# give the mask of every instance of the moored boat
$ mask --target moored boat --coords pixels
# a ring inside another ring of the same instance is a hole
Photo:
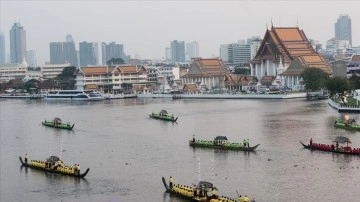
[[[334,123],[334,127],[336,128],[340,128],[348,130],[351,130],[360,131],[360,125],[356,123],[357,122],[353,119],[349,119],[347,120],[340,120],[342,121],[335,120]]]
[[[19,158],[22,166],[27,167],[38,170],[44,171],[50,173],[54,173],[64,175],[72,176],[78,178],[84,178],[87,174],[89,172],[89,168],[87,168],[85,172],[81,174],[80,171],[80,167],[79,165],[75,166],[70,166],[63,164],[61,160],[57,157],[55,156],[51,156],[44,161],[35,160],[31,160],[29,161],[25,155],[25,161],[22,160],[21,155]]]
[[[152,118],[159,119],[167,121],[176,122],[178,118],[179,117],[174,117],[173,113],[172,115],[169,115],[167,111],[166,110],[162,110],[158,113],[153,113],[153,112],[148,115]]]
[[[51,91],[46,94],[44,98],[45,100],[52,101],[101,101],[105,99],[99,92],[90,90],[60,90],[56,91]]]
[[[42,123],[42,125],[55,128],[63,129],[72,130],[75,124],[72,124],[68,122],[67,123],[63,123],[60,118],[56,117],[52,120],[54,121],[48,121],[44,120]]]
[[[192,140],[189,140],[189,145],[193,147],[213,148],[216,149],[232,150],[247,151],[254,151],[260,144],[250,147],[249,144],[248,140],[244,140],[244,142],[242,143],[232,143],[228,142],[228,140],[226,136],[218,136],[214,138],[214,140],[196,140],[194,136]]]
[[[309,144],[306,144],[301,141],[300,142],[305,149],[314,150],[327,151],[325,152],[337,153],[353,155],[360,155],[360,148],[351,148],[348,144],[352,142],[347,138],[342,136],[338,136],[329,146],[329,144],[325,144],[317,143],[312,142],[312,139],[311,139]],[[343,144],[346,143],[346,146],[341,146],[338,144]]]
[[[200,181],[197,186],[194,185],[193,187],[185,185],[176,184],[170,185],[171,184],[168,185],[164,177],[162,177],[162,180],[167,193],[169,193],[174,196],[185,199],[190,201],[201,202],[224,202],[222,201],[231,202],[237,202],[237,200],[229,197],[224,196],[220,196],[216,194],[217,189],[212,183],[205,181]],[[255,202],[255,200],[254,199],[250,200],[247,196],[244,195],[241,199],[239,195],[239,201],[248,202]]]

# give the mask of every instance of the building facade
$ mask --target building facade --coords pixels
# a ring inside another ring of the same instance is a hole
[[[0,64],[5,64],[6,62],[6,55],[5,50],[6,52],[5,45],[5,35],[2,33],[0,33]]]
[[[11,30],[10,31],[10,57],[11,63],[22,63],[23,60],[26,56],[26,31],[20,23],[14,23]]]
[[[63,43],[61,42],[52,42],[49,44],[50,48],[50,64],[63,64],[65,60],[64,59]]]
[[[76,51],[75,43],[71,35],[69,33],[66,37],[66,41],[64,42],[63,43],[63,52],[64,62],[62,63],[70,63],[71,66],[78,66],[78,59]]]
[[[23,79],[26,75],[28,70],[28,66],[24,58],[22,62],[23,63],[4,64],[0,65],[0,82],[3,83],[9,82],[10,80],[17,79]]]
[[[95,65],[96,63],[94,50],[94,46],[92,42],[88,42],[84,41],[85,42],[80,42],[79,45],[80,64],[80,66],[88,66]]]
[[[348,40],[350,44],[351,46],[352,44],[352,33],[351,22],[351,18],[347,15],[340,15],[335,24],[335,39],[340,40]]]
[[[185,43],[184,41],[180,41],[174,40],[175,41],[171,41],[170,47],[171,53],[171,62],[174,63],[181,62],[185,62]]]
[[[46,64],[42,66],[41,65],[41,70],[43,78],[46,79],[53,78],[57,76],[62,73],[63,69],[72,65],[69,63],[65,63],[63,64]]]

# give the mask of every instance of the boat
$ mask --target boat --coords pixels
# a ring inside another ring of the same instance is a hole
[[[56,156],[51,156],[44,161],[36,160],[30,160],[30,162],[24,161],[23,161],[21,156],[19,156],[20,162],[21,162],[21,166],[27,167],[38,170],[44,171],[48,173],[52,173],[71,176],[78,178],[84,178],[88,173],[90,169],[88,167],[85,172],[81,174],[79,170],[74,166],[70,166],[63,164],[61,160]],[[60,161],[61,163],[58,162]]]
[[[151,113],[148,115],[152,118],[159,119],[167,121],[176,122],[178,118],[179,117],[174,117],[174,115],[168,115],[168,112],[166,110],[162,110],[158,113]]]
[[[213,139],[215,140],[197,140],[193,135],[193,139],[191,140],[189,140],[189,145],[195,148],[196,147],[200,147],[218,149],[230,150],[249,151],[254,151],[260,144],[250,147],[248,143],[248,140],[244,140],[244,142],[242,143],[232,143],[228,142],[228,140],[226,136],[218,136]]]
[[[135,94],[128,94],[120,93],[118,94],[103,94],[103,97],[108,100],[111,99],[122,99],[131,98],[135,98],[138,96]]]
[[[340,128],[348,130],[353,130],[360,131],[360,125],[356,123],[357,122],[353,119],[348,119],[346,120],[340,120],[342,121],[335,120],[334,123],[334,127],[336,128]]]
[[[101,101],[105,99],[99,92],[90,90],[60,90],[56,91],[51,91],[46,94],[44,98],[45,100],[64,101]]]
[[[48,121],[44,120],[42,123],[42,125],[55,128],[63,129],[72,130],[75,124],[72,124],[68,122],[67,123],[63,123],[60,118],[56,117],[52,120],[54,121]]]
[[[360,155],[360,148],[351,148],[348,144],[352,142],[347,138],[343,136],[339,136],[333,141],[332,141],[331,145],[327,144],[316,143],[312,142],[312,138],[310,141],[310,144],[306,144],[301,141],[300,142],[301,144],[305,149],[314,150],[326,151],[327,152],[344,154],[355,155]],[[341,146],[338,144],[343,144],[346,143],[346,146]]]
[[[205,181],[199,181],[198,185],[192,187],[186,185],[174,184],[171,188],[170,184],[168,185],[164,177],[162,177],[163,184],[167,193],[169,193],[174,196],[191,201],[200,202],[220,202],[224,201],[229,202],[237,202],[237,200],[230,197],[214,195],[211,194],[212,191],[217,189],[212,183]],[[255,202],[255,199],[250,200],[244,200],[245,198],[245,194],[242,201]],[[210,194],[207,193],[210,192]]]

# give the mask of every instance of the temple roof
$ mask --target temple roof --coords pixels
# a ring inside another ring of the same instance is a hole
[[[96,66],[94,67],[82,67],[76,70],[75,74],[81,73],[86,74],[104,74],[111,73],[114,69],[114,67],[100,66]]]
[[[217,58],[209,59],[195,58],[189,70],[186,74],[182,76],[182,78],[195,77],[201,77],[220,76],[224,76],[229,74],[230,72],[229,68],[224,64],[222,60]]]

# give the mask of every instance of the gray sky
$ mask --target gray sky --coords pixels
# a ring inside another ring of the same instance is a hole
[[[360,46],[360,1],[293,1],[289,0],[283,1],[252,1],[248,0],[238,1],[178,1],[166,0],[150,1],[146,0],[138,1],[85,1],[28,1],[0,0],[0,31],[5,34],[6,46],[6,52],[9,53],[9,31],[14,22],[20,22],[26,31],[27,39],[27,50],[35,50],[40,65],[49,60],[49,42],[64,41],[67,34],[71,34],[77,44],[81,41],[96,42],[104,42],[108,43],[113,41],[124,44],[124,51],[134,57],[138,55],[142,59],[164,58],[165,52],[165,47],[169,46],[170,40],[199,41],[200,57],[218,56],[220,44],[231,43],[254,36],[264,37],[267,24],[270,28],[272,20],[274,26],[291,27],[298,25],[302,27],[307,37],[317,40],[323,44],[335,35],[334,30],[334,24],[340,14],[348,14],[352,21],[353,46]]]

